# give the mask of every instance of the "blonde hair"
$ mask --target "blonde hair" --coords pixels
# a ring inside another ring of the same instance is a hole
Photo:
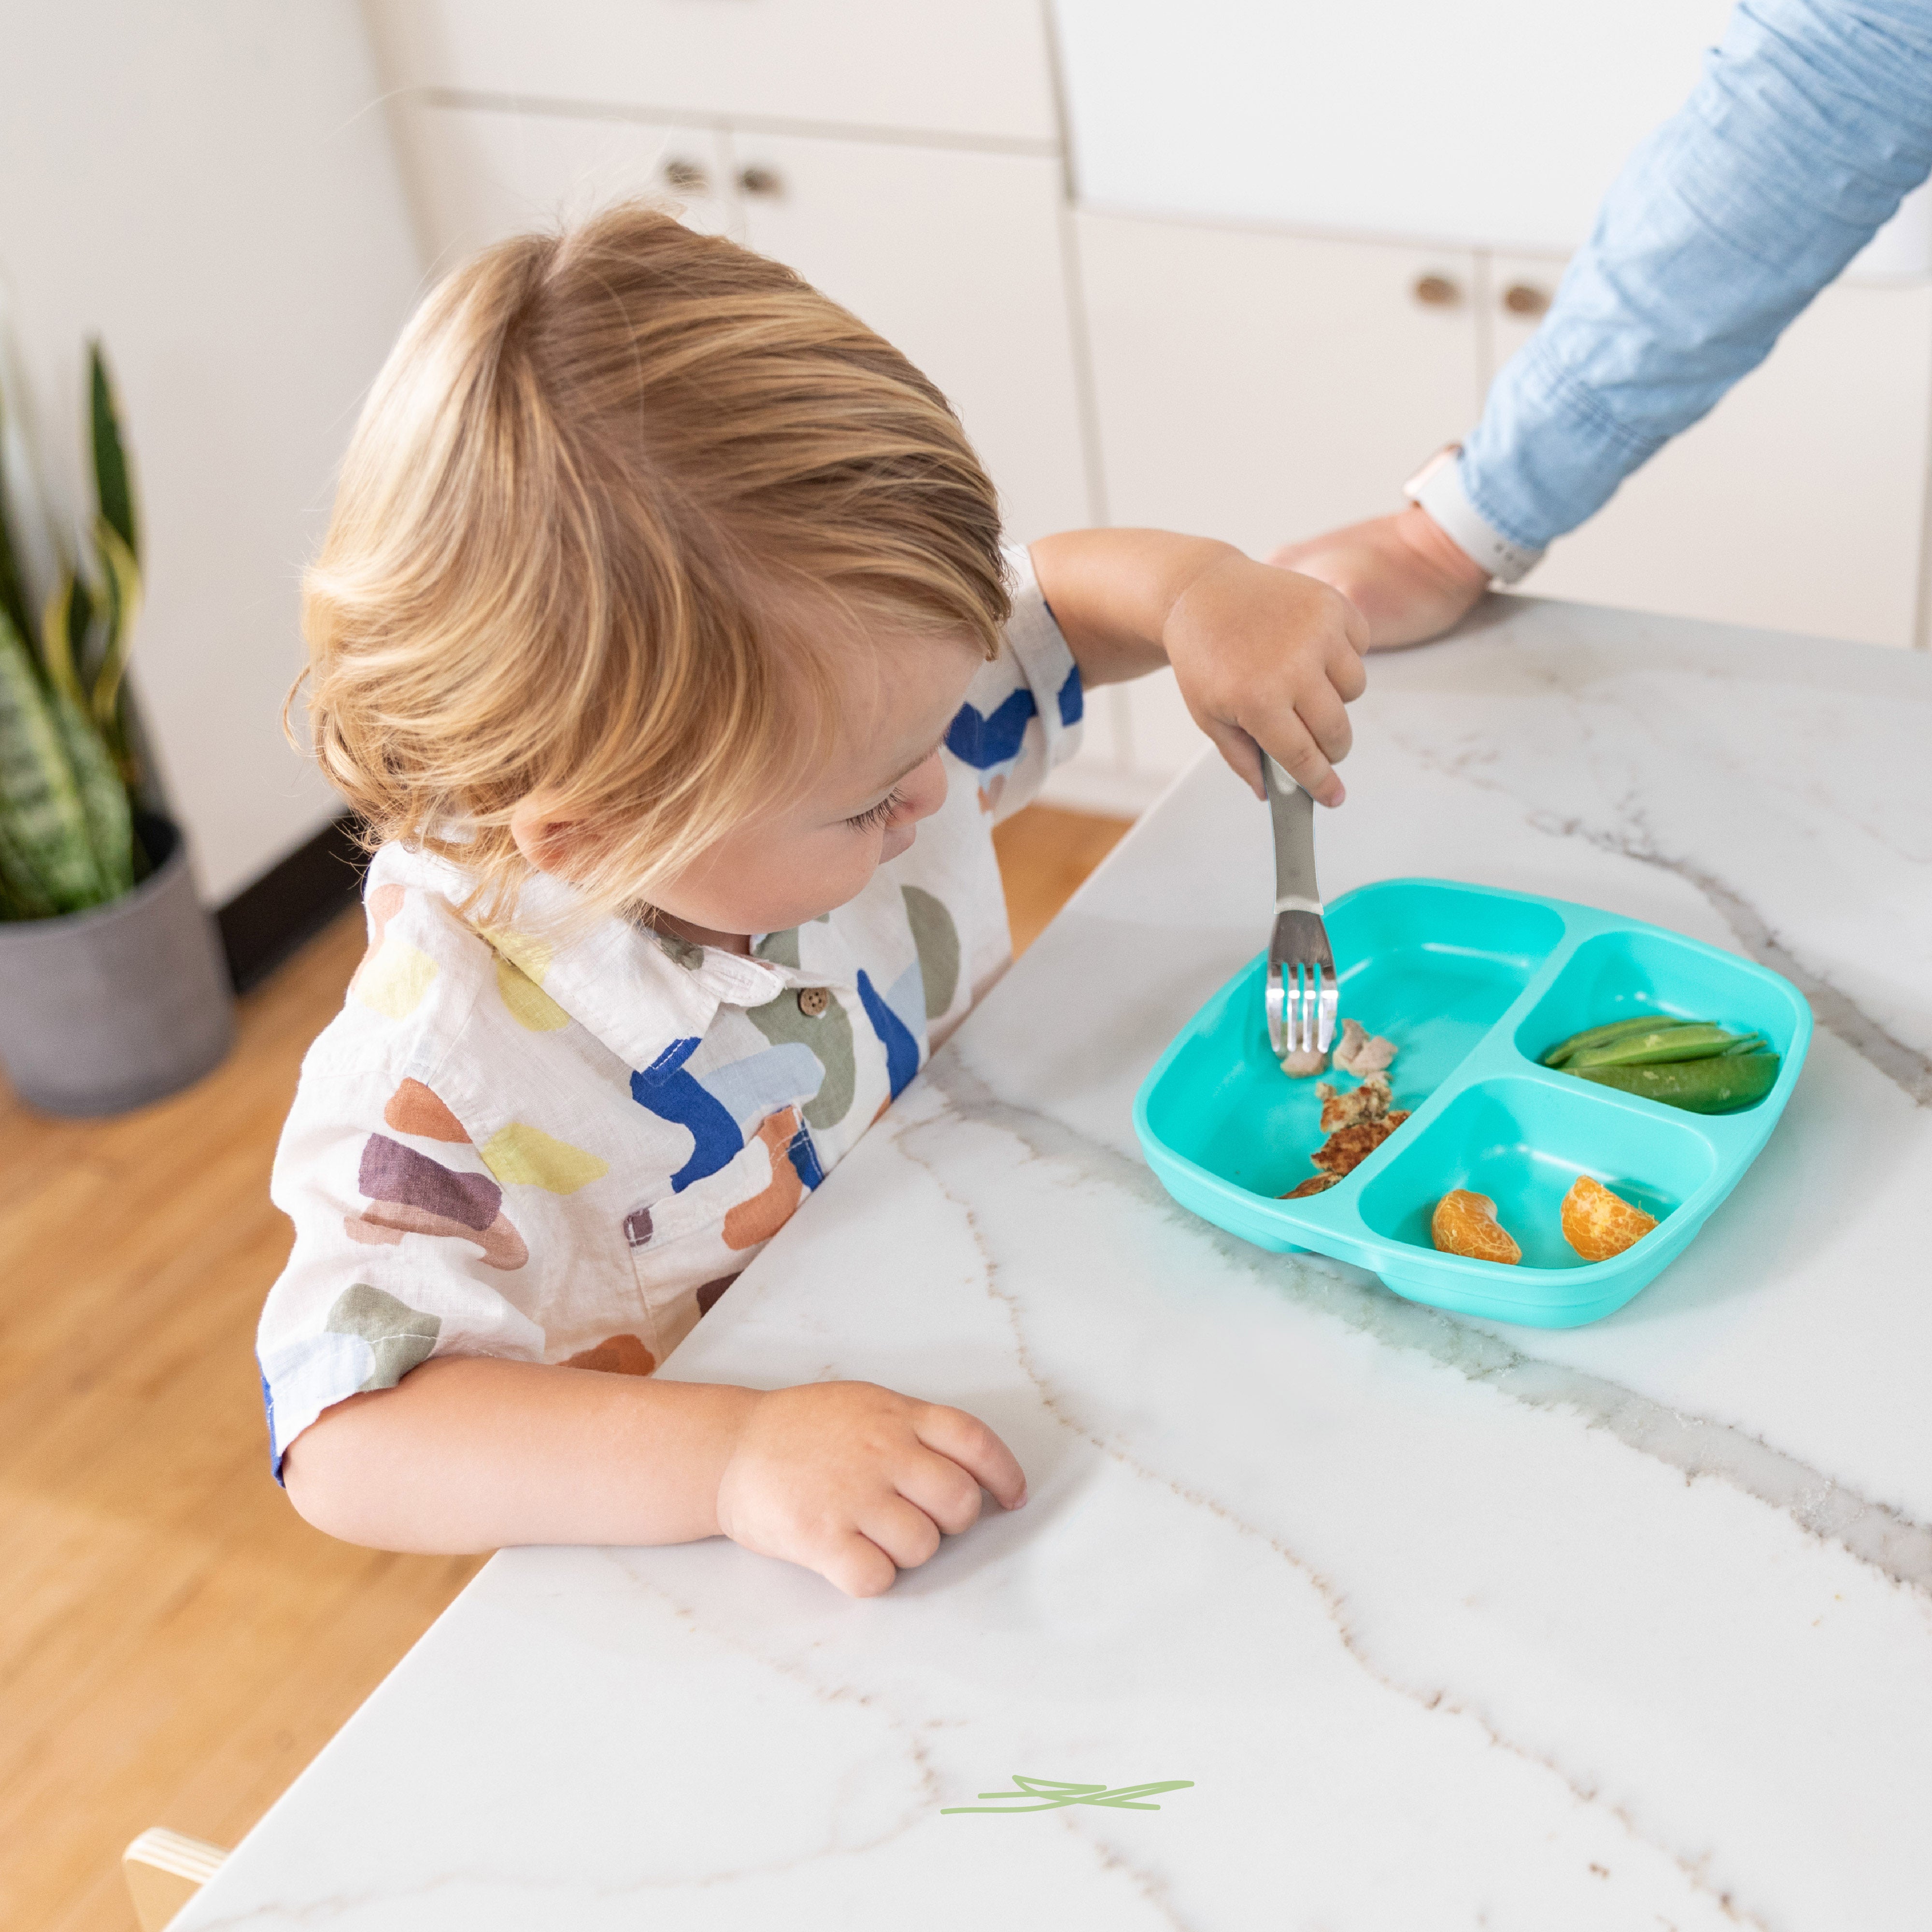
[[[494,246],[447,278],[411,321],[376,383],[348,452],[326,540],[304,584],[313,744],[321,764],[378,840],[394,838],[454,860],[476,879],[485,913],[507,908],[529,870],[508,830],[514,808],[541,794],[548,813],[596,830],[572,879],[598,910],[639,900],[808,767],[826,742],[834,705],[827,650],[811,628],[842,615],[887,618],[903,631],[972,635],[991,656],[1008,611],[995,494],[943,395],[897,351],[787,268],[640,204],[623,204],[560,234],[525,235]]]

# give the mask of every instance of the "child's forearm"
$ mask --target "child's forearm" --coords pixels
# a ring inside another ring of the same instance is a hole
[[[1083,685],[1091,687],[1138,676],[1168,662],[1163,639],[1173,608],[1197,576],[1220,560],[1241,554],[1225,542],[1156,530],[1122,529],[1067,531],[1040,539],[1029,546],[1037,580],[1080,670]]]
[[[744,1388],[648,1379],[485,1358],[442,1358],[423,1364],[394,1389],[352,1398],[328,1411],[290,1446],[284,1471],[291,1499],[306,1520],[335,1537],[375,1547],[426,1553],[467,1553],[525,1544],[660,1544],[716,1535],[718,1482],[758,1395]]]

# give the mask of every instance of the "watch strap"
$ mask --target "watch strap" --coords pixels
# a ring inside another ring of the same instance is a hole
[[[1460,471],[1460,445],[1450,443],[1438,451],[1404,484],[1404,494],[1424,509],[1444,532],[1495,580],[1507,585],[1519,582],[1541,560],[1544,552],[1516,544],[1493,529],[1473,507],[1463,488]]]

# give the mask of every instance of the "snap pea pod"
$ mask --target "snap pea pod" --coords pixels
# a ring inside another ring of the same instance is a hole
[[[1698,1023],[1627,1034],[1620,1038],[1573,1054],[1565,1064],[1565,1071],[1578,1072],[1598,1066],[1676,1063],[1719,1056],[1747,1037],[1715,1024]]]
[[[1576,1076],[1686,1110],[1705,1114],[1719,1114],[1743,1110],[1761,1101],[1776,1083],[1781,1062],[1777,1053],[1762,1051],[1736,1054],[1718,1054],[1697,1060],[1661,1064],[1568,1068]]]
[[[1564,1066],[1576,1054],[1594,1048],[1638,1030],[1659,1030],[1697,1024],[1653,1013],[1648,1013],[1584,1030],[1559,1042],[1542,1057],[1541,1064],[1552,1068]]]

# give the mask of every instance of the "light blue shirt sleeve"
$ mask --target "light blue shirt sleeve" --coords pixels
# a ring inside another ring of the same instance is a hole
[[[1665,442],[1695,422],[1766,356],[1785,327],[1846,265],[1932,167],[1932,0],[1742,0],[1687,104],[1636,150],[1604,201],[1588,242],[1571,263],[1543,326],[1497,378],[1457,467],[1463,495],[1482,520],[1514,544],[1533,551],[1583,522]]]

